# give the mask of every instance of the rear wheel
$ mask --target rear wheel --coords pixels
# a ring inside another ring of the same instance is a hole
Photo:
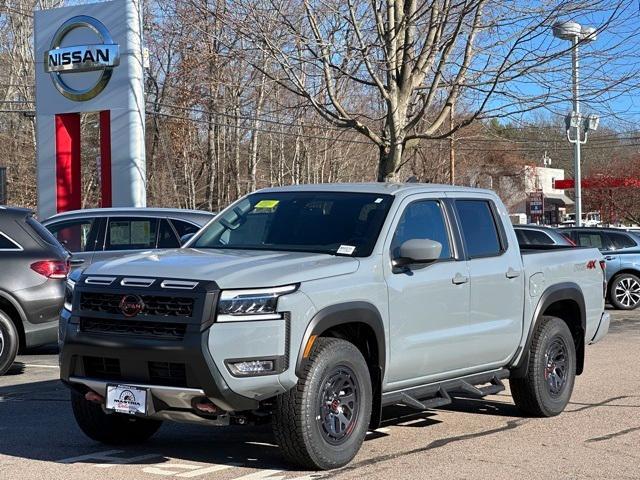
[[[529,361],[527,375],[523,378],[510,378],[511,393],[516,404],[524,413],[534,416],[547,417],[558,415],[564,410],[570,399],[575,381],[576,359],[575,344],[570,330],[564,321],[556,317],[545,316],[542,320],[534,334],[529,355]]]
[[[625,310],[632,310],[640,306],[640,279],[635,275],[629,273],[625,273],[615,277],[611,283],[610,290],[610,302],[616,309]]]
[[[19,336],[16,328],[14,324],[8,316],[4,312],[0,311],[0,376],[7,372],[12,365],[17,355],[19,344]]]
[[[358,452],[364,440],[370,420],[372,405],[372,389],[370,375],[366,362],[359,350],[352,344],[344,340],[332,338],[318,338],[315,344],[304,373],[295,387],[277,398],[273,421],[274,434],[286,458],[297,465],[314,470],[336,468],[346,465]]]
[[[161,426],[161,421],[115,413],[109,414],[104,412],[101,405],[88,401],[79,393],[71,391],[71,400],[74,416],[79,427],[89,438],[102,443],[114,445],[129,445],[141,443],[150,438]]]

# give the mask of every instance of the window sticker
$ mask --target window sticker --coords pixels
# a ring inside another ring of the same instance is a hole
[[[275,209],[279,203],[279,200],[261,200],[256,204],[254,208],[257,209]]]
[[[131,221],[131,244],[150,244],[151,230],[149,221]]]
[[[356,248],[355,246],[345,245],[341,245],[338,249],[336,253],[339,254],[352,255],[354,252]]]
[[[383,200],[383,198],[378,198],[373,202],[377,204],[378,204],[382,202]]]

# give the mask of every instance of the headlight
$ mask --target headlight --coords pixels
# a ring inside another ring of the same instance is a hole
[[[293,292],[297,289],[297,285],[288,285],[279,287],[259,289],[235,290],[222,291],[219,300],[217,314],[218,312],[217,320],[221,322],[251,320],[269,320],[283,318],[277,311],[277,303],[279,297]]]
[[[67,311],[72,311],[73,294],[75,286],[75,282],[68,278],[66,282],[64,298],[64,309],[69,310]]]

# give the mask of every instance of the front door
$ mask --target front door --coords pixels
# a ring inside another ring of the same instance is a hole
[[[389,295],[390,333],[390,363],[387,373],[387,388],[399,388],[413,384],[424,383],[447,372],[459,369],[464,365],[464,346],[469,305],[469,280],[466,262],[460,259],[443,201],[434,196],[420,195],[407,198],[399,209],[385,244],[384,256],[385,274]],[[431,239],[443,244],[440,259],[428,265],[414,265],[403,268],[394,268],[391,261],[398,256],[400,244],[410,239]]]

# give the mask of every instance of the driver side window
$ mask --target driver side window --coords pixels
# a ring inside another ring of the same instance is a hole
[[[436,241],[442,244],[442,249],[439,259],[448,259],[452,258],[450,239],[444,214],[441,202],[434,200],[423,200],[411,203],[405,209],[397,226],[391,245],[391,258],[398,258],[400,246],[407,240],[416,239],[428,239]]]

